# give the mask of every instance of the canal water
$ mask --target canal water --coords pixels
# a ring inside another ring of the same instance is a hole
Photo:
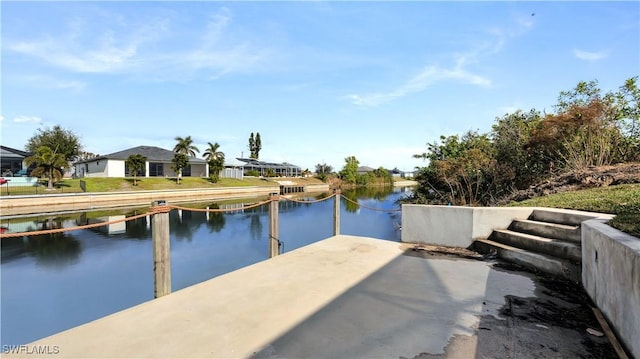
[[[153,299],[153,268],[151,219],[147,216],[134,220],[88,229],[55,234],[1,239],[1,302],[0,331],[1,345],[20,345],[39,339]],[[217,208],[238,209],[231,212],[218,213],[175,210],[170,211],[170,231],[172,291],[178,290],[269,258],[269,221],[268,204],[251,209],[240,208],[265,199],[180,204],[190,208]],[[343,199],[341,203],[341,234],[366,236],[394,241],[400,240],[400,214],[397,200],[409,193],[409,188],[366,188],[355,191],[345,191],[342,195],[357,201],[357,205]],[[332,236],[334,198],[316,203],[298,203],[284,200],[279,202],[279,234],[282,252],[287,252]],[[31,217],[0,218],[0,226],[9,233],[76,226],[111,221],[146,213],[149,207],[40,215]],[[314,197],[300,197],[296,199],[320,199],[328,195],[322,194]],[[387,210],[377,211],[370,208]]]

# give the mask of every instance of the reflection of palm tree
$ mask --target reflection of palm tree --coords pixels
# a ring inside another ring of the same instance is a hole
[[[143,218],[138,218],[134,220],[130,220],[126,222],[126,234],[129,238],[133,238],[142,240],[151,238],[151,230],[148,224],[148,217],[141,217]]]
[[[251,216],[250,229],[251,236],[253,240],[258,240],[261,238],[263,229],[262,224],[260,219],[260,215],[255,214]]]
[[[56,233],[48,235],[44,235],[30,236],[25,244],[25,250],[30,253],[35,257],[38,264],[47,267],[60,269],[77,262],[81,252],[81,243],[68,233]]]
[[[220,232],[223,228],[225,224],[225,218],[223,213],[219,212],[210,212],[209,217],[207,221],[207,226],[214,232]],[[217,204],[211,204],[213,205],[209,205],[210,209],[219,209],[219,205]]]
[[[190,223],[189,219],[192,212],[188,211],[183,212],[179,214],[180,211],[175,211],[175,214],[170,211],[170,217],[173,217],[170,223],[170,231],[173,232],[178,240],[185,239],[191,241],[193,237],[193,232]]]

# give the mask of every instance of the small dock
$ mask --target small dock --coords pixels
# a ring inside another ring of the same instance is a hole
[[[26,352],[3,355],[6,357],[33,357],[34,350],[56,350],[55,358],[336,358],[447,357],[463,358],[482,357],[527,357],[533,349],[539,357],[586,355],[609,343],[604,339],[587,347],[582,343],[586,328],[569,329],[549,324],[502,317],[504,308],[518,304],[514,298],[536,298],[539,285],[532,274],[495,268],[493,262],[440,255],[427,255],[407,244],[363,237],[339,235],[187,288],[26,345]]]

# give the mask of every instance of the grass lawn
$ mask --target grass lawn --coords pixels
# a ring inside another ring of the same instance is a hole
[[[640,238],[640,184],[627,184],[622,185],[595,188],[591,189],[560,193],[531,199],[520,202],[512,202],[508,206],[535,206],[570,209],[615,214],[616,216],[609,225]]]
[[[322,184],[323,182],[314,178],[274,178],[264,179],[252,177],[246,177],[242,180],[230,178],[221,178],[217,183],[213,183],[207,178],[183,177],[178,185],[176,178],[138,178],[134,187],[134,178],[97,178],[69,179],[65,179],[55,184],[54,190],[46,190],[46,182],[40,182],[44,184],[37,187],[11,187],[8,192],[12,195],[22,195],[68,193],[78,193],[85,192],[80,185],[82,180],[86,185],[86,192],[107,192],[128,191],[167,190],[205,188],[234,187],[255,186],[280,186],[275,180],[287,180],[299,185],[314,184]],[[8,194],[6,186],[1,186],[0,192],[3,196]]]

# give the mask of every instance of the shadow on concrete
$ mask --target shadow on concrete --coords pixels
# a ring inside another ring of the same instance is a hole
[[[408,250],[313,314],[254,354],[253,358],[460,358],[568,357],[601,358],[615,356],[606,339],[593,337],[586,333],[586,326],[599,327],[588,319],[593,316],[588,305],[573,302],[584,298],[562,295],[540,282],[535,275],[512,268],[496,268],[492,262],[451,257],[418,255]],[[575,321],[563,326],[540,317],[542,310],[546,310],[546,317],[562,322],[563,313],[574,310],[584,321]]]

